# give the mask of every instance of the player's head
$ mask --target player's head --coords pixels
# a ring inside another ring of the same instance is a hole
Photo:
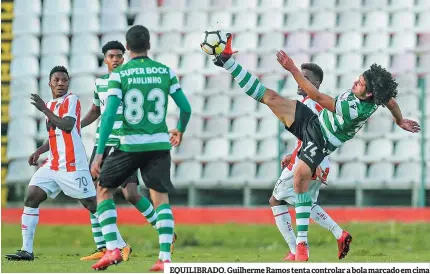
[[[381,65],[374,64],[372,66],[361,75],[360,75],[358,80],[355,81],[352,88],[352,92],[361,100],[365,100],[372,101],[378,105],[386,104],[391,98],[395,98],[397,95],[397,88],[398,84],[393,77],[390,72],[380,66]]]
[[[69,85],[69,79],[70,81],[69,75],[67,69],[63,66],[56,66],[50,71],[49,78],[49,86],[50,86],[53,98],[57,98],[62,96],[67,93]]]
[[[126,45],[127,49],[134,53],[146,53],[150,48],[150,36],[149,32],[147,28],[141,25],[134,25],[127,31],[126,36]]]
[[[104,57],[104,62],[108,67],[109,72],[110,72],[117,67],[123,64],[124,60],[124,58],[125,48],[121,42],[114,40],[116,41],[110,41],[105,44],[102,48],[102,50]]]
[[[301,66],[301,72],[304,77],[308,80],[318,89],[323,80],[323,71],[320,66],[314,63],[303,63]],[[299,86],[297,92],[298,95],[306,96],[307,95]]]

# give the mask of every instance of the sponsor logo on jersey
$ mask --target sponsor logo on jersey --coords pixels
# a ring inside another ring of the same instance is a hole
[[[128,77],[136,75],[141,75],[160,74],[169,74],[169,72],[167,68],[165,67],[147,67],[143,68],[132,68],[125,70],[120,71],[120,76],[123,77]]]

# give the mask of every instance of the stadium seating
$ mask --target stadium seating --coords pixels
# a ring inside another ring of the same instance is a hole
[[[212,189],[217,187],[260,190],[272,188],[277,179],[279,123],[268,108],[249,98],[232,80],[229,74],[211,64],[211,57],[205,55],[198,49],[202,31],[217,28],[232,31],[235,36],[234,46],[241,51],[235,58],[248,70],[258,75],[265,86],[278,91],[284,96],[299,98],[296,94],[298,83],[277,63],[274,53],[281,47],[292,56],[296,64],[312,61],[324,68],[324,80],[320,89],[333,96],[350,88],[361,72],[375,62],[395,73],[399,86],[398,102],[404,115],[416,119],[420,118],[418,79],[427,74],[427,95],[430,91],[430,0],[305,0],[295,1],[273,0],[129,0],[14,0],[14,11],[10,94],[7,156],[10,160],[7,183],[28,182],[34,170],[23,161],[47,135],[43,115],[31,106],[28,98],[31,93],[37,93],[45,100],[52,98],[48,82],[49,72],[54,65],[66,65],[72,77],[69,89],[80,97],[83,116],[91,106],[95,77],[107,72],[101,53],[101,46],[112,39],[125,43],[125,33],[131,24],[144,24],[151,32],[151,57],[171,67],[178,75],[183,89],[192,105],[193,115],[181,146],[172,150],[174,182],[178,188]],[[388,110],[380,108],[356,137],[331,155],[330,188],[349,189],[359,191],[385,188],[411,190],[418,184],[421,167],[417,161],[420,155],[420,140],[418,135],[406,133],[394,124]],[[87,154],[91,153],[95,136],[96,123],[82,131]],[[282,155],[294,149],[295,138],[281,127],[280,141],[285,149]],[[177,124],[178,108],[170,99],[166,119],[170,128]],[[430,96],[426,96],[426,138],[430,144]]]

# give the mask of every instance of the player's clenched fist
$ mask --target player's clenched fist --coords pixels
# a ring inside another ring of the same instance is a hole
[[[37,162],[40,156],[40,155],[37,151],[32,154],[30,156],[28,160],[28,164],[31,166],[37,166]]]
[[[285,156],[281,161],[281,168],[286,168],[289,164],[291,160],[292,156],[292,154],[289,154]]]
[[[183,133],[181,132],[177,129],[173,129],[168,132],[171,134],[170,138],[170,142],[172,146],[176,147],[180,145],[182,140]]]
[[[91,174],[93,178],[99,178],[101,166],[103,159],[103,154],[96,154],[94,158],[93,162],[91,166]]]
[[[276,55],[277,57],[277,61],[287,70],[291,72],[292,70],[297,69],[297,68],[294,63],[294,62],[284,51],[280,50],[281,51],[278,51]]]

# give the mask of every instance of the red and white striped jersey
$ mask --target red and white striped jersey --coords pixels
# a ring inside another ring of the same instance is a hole
[[[50,149],[49,153],[49,157],[43,167],[58,171],[63,171],[72,172],[78,170],[89,170],[89,165],[87,159],[87,157],[80,133],[80,118],[81,106],[77,96],[68,92],[65,96],[48,101],[46,105],[53,113],[61,118],[68,116],[76,119],[75,125],[70,133],[68,133],[58,128],[50,122],[46,116],[46,124],[49,137],[49,145]]]
[[[292,156],[289,165],[286,167],[290,170],[293,171],[298,161],[299,161],[298,154],[302,145],[302,141],[298,139],[297,138],[295,148],[292,154]],[[321,110],[322,111],[323,107],[320,106],[317,102],[313,101],[310,97],[306,96],[301,102],[311,109],[317,116]],[[326,175],[328,177],[330,164],[328,158],[329,157],[325,157],[321,163],[320,165],[321,169],[325,172],[326,176],[325,177],[326,181],[327,181]],[[315,175],[312,179],[314,180],[316,179]]]

